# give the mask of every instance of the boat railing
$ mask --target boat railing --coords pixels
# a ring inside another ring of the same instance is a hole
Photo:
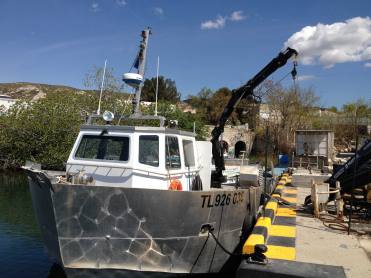
[[[148,174],[146,175],[156,175],[164,177],[169,177],[170,180],[172,178],[170,177],[178,176],[184,174],[189,174],[189,175],[193,174],[197,174],[199,173],[201,169],[200,168],[194,169],[179,170],[173,171],[175,170],[167,171],[166,173],[162,172],[151,171],[149,170],[137,168],[130,167],[121,167],[109,166],[109,168],[116,169],[129,170],[143,172]],[[75,166],[85,166],[87,165],[81,164],[72,164]],[[101,166],[94,166],[98,168]],[[88,166],[92,166],[94,165],[90,165]]]
[[[92,114],[87,118],[86,123],[88,125],[93,125],[99,122],[99,121],[104,122],[107,124],[114,125],[119,125],[123,122],[131,122],[134,124],[128,124],[131,125],[138,125],[136,126],[148,125],[155,126],[155,122],[157,121],[157,125],[164,128],[165,124],[166,118],[162,116],[146,115],[136,115],[134,114],[129,116],[127,115],[114,115],[114,119],[112,119],[109,121],[105,120],[101,115],[96,114]]]

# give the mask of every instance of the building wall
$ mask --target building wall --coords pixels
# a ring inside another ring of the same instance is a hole
[[[246,156],[250,153],[254,139],[255,135],[255,133],[250,130],[247,124],[246,125],[234,126],[227,126],[224,128],[224,132],[220,138],[228,144],[228,156],[230,157],[234,157],[236,144],[240,146],[242,141],[246,146]],[[212,129],[213,131],[214,126],[208,126],[209,130],[209,134],[211,134]],[[211,140],[211,136],[206,139]]]
[[[333,154],[334,140],[334,134],[332,131],[324,130],[301,130],[296,132],[295,137],[296,155],[304,155],[323,156],[329,158],[331,158]]]

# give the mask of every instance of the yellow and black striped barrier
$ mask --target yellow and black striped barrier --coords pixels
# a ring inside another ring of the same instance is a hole
[[[272,199],[265,205],[265,215],[258,218],[257,222],[251,234],[248,238],[243,247],[243,253],[248,255],[254,253],[255,245],[260,244],[267,244],[268,250],[265,254],[268,258],[277,259],[294,260],[296,254],[295,249],[296,227],[296,214],[295,209],[297,192],[296,188],[290,187],[291,183],[291,177],[286,174],[283,174],[278,183],[272,195]],[[277,203],[277,199],[291,204],[289,206]]]
[[[243,254],[250,254],[254,253],[255,245],[260,244],[266,244],[271,227],[274,220],[278,204],[276,200],[272,200],[267,203],[265,209],[265,215],[259,217],[256,223],[252,232],[245,243],[243,247]]]

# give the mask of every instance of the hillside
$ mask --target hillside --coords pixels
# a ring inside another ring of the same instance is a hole
[[[45,97],[47,94],[60,93],[71,93],[81,91],[80,89],[62,85],[53,85],[36,83],[24,82],[17,82],[13,83],[0,83],[0,95],[3,94],[8,95],[16,99],[23,99],[34,100]]]
[[[76,88],[68,86],[62,85],[54,85],[37,83],[25,82],[17,82],[13,83],[0,83],[0,95],[6,95],[10,96],[15,99],[37,100],[46,96],[49,94],[60,94],[79,93],[83,94],[88,93],[100,93],[96,90],[83,90]],[[130,94],[121,92],[117,95],[123,96],[127,96]]]

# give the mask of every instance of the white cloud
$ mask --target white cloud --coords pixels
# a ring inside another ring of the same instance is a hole
[[[126,6],[127,2],[126,0],[116,0],[116,4],[121,7],[122,7]]]
[[[93,2],[91,5],[91,10],[94,12],[98,12],[100,10],[99,5],[97,2]]]
[[[164,14],[164,10],[160,7],[155,7],[154,10],[155,15],[160,16],[162,16]]]
[[[219,14],[215,20],[208,20],[206,21],[201,23],[201,29],[219,29],[224,28],[224,27],[226,23],[226,17],[223,17],[221,16]]]
[[[313,75],[299,75],[297,78],[298,81],[302,81],[314,79],[316,77]]]
[[[229,21],[233,21],[235,22],[244,20],[246,17],[243,13],[242,9],[237,11],[235,11],[229,16],[224,16],[218,15],[216,19],[212,20],[208,20],[201,23],[201,29],[220,29],[224,28],[227,22],[227,20]]]
[[[246,17],[243,13],[243,11],[241,10],[236,11],[232,12],[232,13],[229,18],[232,21],[240,21],[245,19]]]
[[[325,24],[319,23],[315,26],[307,26],[295,33],[285,42],[285,47],[289,46],[296,49],[299,53],[299,59],[304,65],[321,64],[328,69],[338,63],[364,61],[371,61],[371,21],[370,17],[355,17],[342,22],[336,22],[332,24]]]
[[[367,63],[365,63],[365,67],[371,67],[371,63],[369,62]]]

